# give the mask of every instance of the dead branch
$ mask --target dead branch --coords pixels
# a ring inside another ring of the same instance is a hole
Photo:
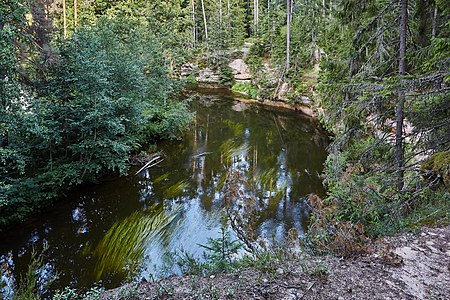
[[[163,156],[156,156],[148,162],[141,168],[135,173],[135,177],[137,175],[144,170],[145,170],[158,164],[164,160],[162,157]]]

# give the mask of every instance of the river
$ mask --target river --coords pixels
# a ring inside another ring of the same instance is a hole
[[[25,272],[33,249],[40,252],[45,244],[48,248],[43,254],[43,265],[38,272],[43,282],[53,277],[52,291],[67,286],[83,289],[99,281],[106,288],[116,287],[126,280],[143,277],[149,279],[164,276],[178,269],[170,263],[175,254],[185,252],[196,257],[200,257],[209,238],[219,238],[222,226],[235,235],[226,216],[233,216],[241,224],[244,232],[267,244],[282,243],[293,227],[296,235],[302,235],[307,228],[309,212],[305,200],[309,193],[325,194],[320,177],[326,155],[326,136],[319,128],[316,120],[294,111],[277,109],[236,101],[228,91],[202,91],[190,102],[196,118],[181,140],[165,141],[157,144],[157,150],[162,152],[164,161],[134,176],[139,167],[131,168],[128,176],[99,184],[83,185],[42,213],[0,235],[0,253],[3,257],[3,264],[11,273],[2,276],[17,280]]]

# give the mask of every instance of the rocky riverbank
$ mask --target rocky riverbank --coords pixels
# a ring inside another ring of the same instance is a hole
[[[219,274],[207,277],[193,276],[171,277],[157,282],[126,285],[104,293],[100,299],[287,299],[436,299],[447,299],[450,294],[450,226],[439,228],[423,228],[421,232],[415,234],[407,233],[392,237],[387,237],[376,241],[370,254],[350,259],[344,259],[332,256],[318,257],[301,254],[286,255],[260,265],[228,274]]]
[[[200,87],[219,88],[227,87],[231,89],[235,92],[254,99],[269,105],[273,102],[278,102],[283,104],[287,107],[304,108],[300,110],[307,112],[311,111],[314,105],[315,88],[317,84],[319,69],[318,60],[314,65],[313,69],[299,77],[303,85],[303,89],[300,93],[291,83],[285,82],[285,78],[281,72],[274,66],[270,60],[266,59],[259,69],[256,71],[247,64],[247,61],[252,44],[247,42],[241,48],[222,53],[214,53],[207,57],[199,57],[192,61],[183,64],[176,72],[179,76]],[[260,77],[265,77],[262,81]]]

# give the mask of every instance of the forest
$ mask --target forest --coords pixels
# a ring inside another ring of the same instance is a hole
[[[256,99],[311,107],[330,139],[321,179],[327,192],[323,197],[311,194],[308,201],[311,213],[306,244],[317,252],[336,252],[348,257],[364,251],[367,240],[425,226],[450,224],[450,3],[446,0],[267,0],[178,0],[156,1],[130,0],[2,0],[0,9],[0,232],[25,221],[34,213],[46,210],[76,188],[88,183],[99,183],[112,174],[123,176],[129,174],[131,157],[143,156],[155,150],[159,141],[180,139],[196,117],[184,95],[198,85],[199,74],[206,68],[216,75],[220,86]],[[251,80],[237,81],[230,64],[238,55],[248,67]]]

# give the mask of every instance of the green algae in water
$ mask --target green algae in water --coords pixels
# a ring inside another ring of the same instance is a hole
[[[177,197],[178,196],[182,195],[185,190],[189,188],[189,184],[185,181],[187,180],[182,180],[170,186],[165,186],[164,189],[164,197],[167,199],[172,199]]]

